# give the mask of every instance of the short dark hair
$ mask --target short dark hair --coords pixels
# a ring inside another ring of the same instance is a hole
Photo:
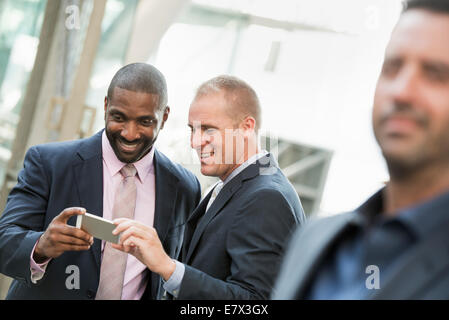
[[[108,102],[113,98],[114,88],[119,87],[119,88],[136,92],[142,92],[151,94],[155,94],[159,96],[159,109],[164,108],[167,104],[168,100],[167,93],[167,87],[165,78],[159,70],[153,66],[145,63],[133,63],[125,66],[118,70],[111,81],[108,89],[107,96]]]
[[[405,12],[412,9],[423,9],[439,13],[448,14],[449,14],[449,1],[447,0],[408,0],[403,3],[404,8],[402,12]]]
[[[202,96],[223,91],[224,91],[226,99],[232,104],[232,110],[229,110],[232,115],[240,115],[242,114],[252,116],[256,121],[255,129],[258,130],[261,126],[261,109],[259,100],[257,95],[253,88],[244,81],[234,76],[226,75],[220,75],[209,80],[200,85],[196,92],[194,100]]]

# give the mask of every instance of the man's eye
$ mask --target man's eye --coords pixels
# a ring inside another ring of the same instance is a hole
[[[387,61],[383,66],[382,70],[382,74],[388,76],[390,76],[396,74],[400,69],[401,65],[399,61]]]
[[[121,121],[123,120],[122,116],[121,116],[117,114],[112,114],[111,116],[114,121]]]
[[[205,130],[204,133],[205,134],[211,135],[215,133],[216,129],[212,128],[209,128]]]
[[[437,82],[441,82],[442,83],[447,82],[449,78],[449,74],[444,72],[441,70],[435,67],[426,67],[425,70],[426,77],[430,80]]]
[[[141,121],[142,125],[146,126],[150,126],[154,124],[155,123],[154,119],[146,119]]]

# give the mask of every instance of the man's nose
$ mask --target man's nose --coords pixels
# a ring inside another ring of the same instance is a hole
[[[201,131],[202,130],[194,130],[191,134],[191,148],[195,149],[199,149],[202,146],[203,142]]]
[[[121,136],[128,141],[132,141],[136,140],[140,138],[140,134],[137,126],[132,122],[126,122],[121,132]]]
[[[391,93],[394,100],[398,103],[413,103],[414,98],[419,88],[418,82],[419,78],[418,70],[413,67],[409,67],[403,69],[394,80],[394,81],[391,85]]]

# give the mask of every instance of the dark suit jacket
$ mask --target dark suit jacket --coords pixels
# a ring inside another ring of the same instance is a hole
[[[24,166],[18,177],[18,182],[9,195],[7,205],[0,219],[0,272],[15,279],[8,292],[7,299],[94,299],[99,281],[101,249],[101,240],[96,239],[90,250],[79,252],[65,252],[59,257],[51,260],[46,270],[45,275],[37,284],[32,284],[30,276],[30,256],[33,246],[55,216],[67,207],[78,206],[85,207],[89,213],[103,216],[103,168],[101,131],[92,137],[75,141],[45,144],[30,148],[25,157]],[[156,190],[154,225],[166,251],[172,258],[177,258],[181,249],[185,222],[200,200],[200,185],[194,175],[180,166],[173,163],[161,153],[155,150],[154,159]],[[157,298],[161,296],[160,287],[160,277],[151,272],[144,298]],[[80,271],[80,289],[67,290],[65,283],[71,272],[66,273],[67,266],[76,265]],[[68,223],[75,226],[76,217],[72,217]]]
[[[380,289],[372,290],[372,295],[360,298],[373,299],[449,299],[449,252],[447,246],[449,242],[449,224],[445,223],[438,227],[426,240],[407,251],[394,265],[393,269],[387,278],[381,278],[381,284]],[[297,231],[293,237],[282,266],[279,278],[276,282],[275,288],[272,298],[278,300],[303,299],[309,284],[314,275],[314,271],[319,269],[325,259],[326,255],[339,240],[341,235],[358,219],[358,212],[350,212],[325,218],[310,220],[304,227]]]
[[[181,284],[178,299],[265,299],[269,297],[278,269],[286,242],[290,234],[305,218],[297,193],[280,170],[272,157],[268,155],[245,169],[225,185],[207,212],[204,211],[212,193],[209,193],[192,214],[187,223],[182,259],[186,266],[184,277]]]

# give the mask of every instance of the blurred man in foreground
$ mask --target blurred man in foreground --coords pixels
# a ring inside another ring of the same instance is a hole
[[[384,65],[379,78],[374,98],[373,119],[374,132],[388,166],[390,180],[386,186],[353,212],[313,221],[295,235],[285,261],[273,295],[274,299],[449,299],[449,56],[449,2],[445,0],[412,0],[407,2],[406,7],[393,33],[386,50]]]

